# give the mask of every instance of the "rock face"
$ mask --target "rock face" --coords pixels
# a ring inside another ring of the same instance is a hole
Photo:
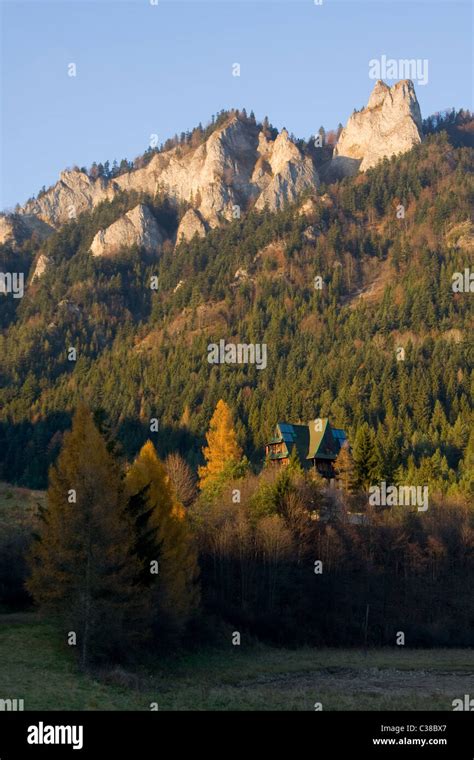
[[[24,240],[34,234],[37,236],[38,240],[42,241],[55,231],[48,225],[36,217],[31,215],[5,214],[0,214],[0,245],[7,244],[15,248]]]
[[[0,217],[0,245],[9,244],[15,245],[17,241],[16,238],[16,231],[14,222],[11,216],[3,215],[3,213]]]
[[[176,245],[183,241],[187,242],[191,240],[196,234],[200,237],[204,237],[207,230],[202,218],[198,212],[191,208],[186,211],[179,224],[176,236]]]
[[[312,159],[293,142],[284,128],[273,141],[255,122],[233,112],[204,142],[196,147],[181,145],[154,155],[147,165],[111,179],[100,177],[94,180],[79,170],[63,171],[56,185],[20,209],[20,215],[31,227],[31,220],[56,228],[83,212],[93,208],[102,201],[114,198],[118,192],[136,191],[154,196],[159,191],[175,204],[186,202],[191,208],[182,219],[176,240],[190,240],[196,233],[200,236],[226,219],[230,220],[254,205],[258,209],[274,211],[295,200],[302,191],[313,188],[320,183]],[[390,87],[380,81],[376,83],[366,108],[353,114],[341,134],[328,170],[333,178],[366,170],[384,157],[409,150],[421,140],[421,116],[412,81],[404,80]],[[92,250],[103,252],[108,242],[107,231],[100,234],[94,242]]]
[[[466,220],[457,224],[447,231],[445,236],[447,244],[450,248],[457,248],[469,252],[474,252],[474,223],[470,220]]]
[[[30,282],[33,282],[41,277],[44,273],[47,267],[50,262],[50,260],[45,254],[41,253],[38,257],[32,277]]]
[[[352,114],[346,126],[342,131],[334,151],[332,164],[334,169],[345,175],[367,170],[384,158],[408,151],[422,140],[422,123],[420,110],[413,84],[410,80],[403,80],[390,87],[380,80],[375,85],[366,108]]]
[[[137,245],[148,253],[156,252],[163,242],[164,237],[154,217],[146,205],[139,204],[104,230],[100,230],[94,237],[90,250],[94,256],[111,256],[119,251]]]
[[[261,156],[271,169],[271,180],[265,183],[256,203],[256,209],[267,208],[272,211],[282,208],[285,204],[295,201],[298,195],[307,188],[314,188],[318,183],[318,176],[311,159],[304,156],[299,149],[290,139],[287,130],[283,129],[274,142],[267,142],[265,146],[266,152]]]
[[[84,173],[78,170],[66,170],[61,172],[59,181],[51,188],[44,193],[38,198],[28,202],[20,211],[20,214],[33,215],[55,228],[73,219],[83,212],[90,210],[101,201],[113,198],[117,190],[108,184],[106,180],[102,177],[92,180]]]
[[[33,215],[56,228],[84,210],[90,210],[100,202],[112,198],[120,191],[138,191],[154,195],[158,190],[165,193],[172,201],[189,203],[197,213],[197,218],[188,214],[181,233],[185,238],[194,230],[202,234],[201,222],[204,228],[217,226],[221,220],[235,217],[236,207],[244,211],[250,203],[273,210],[294,199],[301,190],[317,185],[318,177],[310,158],[304,156],[284,129],[274,141],[268,140],[255,123],[233,114],[209,136],[206,142],[194,148],[180,146],[155,155],[145,167],[125,173],[111,180],[100,178],[92,180],[79,170],[62,172],[59,182],[39,198],[27,203],[19,213]]]

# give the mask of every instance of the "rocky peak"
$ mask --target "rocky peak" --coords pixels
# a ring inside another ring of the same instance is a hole
[[[287,130],[284,128],[277,137],[272,145],[271,155],[269,161],[273,174],[275,175],[284,171],[289,162],[300,162],[303,158],[301,153],[297,146],[291,140]]]
[[[293,200],[302,190],[315,185],[318,179],[310,158],[303,156],[284,128],[274,141],[268,140],[255,123],[234,113],[208,137],[206,142],[195,148],[180,146],[156,155],[144,168],[129,171],[111,180],[100,178],[94,180],[79,170],[69,170],[62,172],[56,185],[21,209],[20,213],[33,215],[56,228],[82,212],[92,209],[101,201],[112,198],[120,191],[128,192],[133,190],[154,196],[158,190],[165,193],[171,202],[188,202],[197,213],[196,217],[187,216],[184,226],[194,225],[201,235],[198,222],[206,228],[213,228],[223,220],[234,218],[236,205],[244,212],[251,203],[274,210]]]
[[[154,253],[162,244],[164,237],[157,222],[147,206],[139,204],[104,230],[100,230],[94,237],[90,250],[94,256],[110,256],[124,249],[137,246],[143,249],[148,253]]]
[[[206,227],[198,211],[190,207],[186,212],[182,218],[177,230],[176,239],[176,245],[184,241],[186,242],[191,240],[196,234],[200,237],[204,237],[206,233]]]
[[[102,177],[93,180],[83,172],[74,169],[62,171],[58,182],[51,188],[37,198],[30,201],[20,210],[20,214],[36,217],[52,227],[56,228],[76,217],[82,212],[90,210],[101,201],[113,197],[115,193],[113,187]]]
[[[380,80],[375,84],[366,107],[353,113],[346,126],[342,131],[334,152],[333,163],[335,168],[339,168],[342,174],[352,174],[359,170],[364,172],[383,158],[408,151],[422,140],[422,123],[420,110],[413,84],[410,80],[403,80],[390,87]]]
[[[367,109],[375,108],[383,104],[383,102],[390,90],[390,87],[381,80],[377,80],[371,94],[367,105]]]

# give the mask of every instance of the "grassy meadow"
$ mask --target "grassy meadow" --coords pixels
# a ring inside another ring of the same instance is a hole
[[[380,649],[364,652],[359,650],[313,649],[285,650],[256,644],[246,649],[244,645],[165,657],[141,672],[132,673],[119,668],[88,675],[79,672],[72,653],[49,625],[32,613],[0,615],[0,698],[24,698],[25,710],[149,710],[152,702],[157,702],[160,710],[287,710],[312,711],[316,702],[320,702],[324,710],[452,710],[451,701],[473,690],[474,652],[470,650],[434,650]]]

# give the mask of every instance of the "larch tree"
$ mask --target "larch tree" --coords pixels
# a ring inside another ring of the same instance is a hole
[[[139,563],[132,550],[131,527],[127,517],[119,469],[94,423],[90,411],[82,404],[74,415],[71,431],[65,433],[62,448],[55,465],[50,468],[47,507],[40,515],[37,532],[30,554],[30,576],[26,585],[36,603],[55,617],[68,632],[74,633],[82,667],[103,656],[112,656],[125,649],[133,628],[134,614],[140,615],[141,601],[134,585],[139,572]]]
[[[146,525],[146,551],[142,559],[150,574],[154,608],[152,615],[154,631],[158,634],[163,631],[181,632],[198,606],[200,597],[198,579],[199,572],[196,552],[188,524],[186,512],[182,504],[178,501],[173,487],[164,465],[158,457],[153,443],[149,440],[142,448],[126,475],[126,487],[130,501],[141,494],[147,514]]]
[[[208,446],[203,448],[203,453],[207,464],[199,469],[200,486],[201,490],[218,484],[226,473],[233,474],[233,470],[242,461],[242,451],[238,444],[231,411],[228,405],[220,398],[212,417],[206,437]]]
[[[349,445],[346,443],[342,445],[334,463],[334,468],[337,480],[346,494],[352,493],[354,487],[355,469],[354,462],[350,450]]]

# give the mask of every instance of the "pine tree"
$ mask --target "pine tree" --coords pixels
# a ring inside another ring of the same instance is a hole
[[[156,631],[171,630],[178,632],[182,630],[199,604],[198,569],[197,558],[188,527],[185,508],[176,500],[173,488],[164,466],[158,457],[153,443],[149,440],[143,447],[127,473],[126,484],[128,495],[132,498],[146,489],[146,509],[150,512],[146,527],[147,535],[150,528],[154,533],[154,544],[150,555],[150,542],[147,538],[145,564],[152,576],[153,595],[156,606],[154,617],[154,627]]]
[[[134,584],[139,572],[139,562],[133,554],[130,525],[126,515],[119,470],[95,425],[91,414],[85,406],[80,406],[75,413],[71,431],[65,433],[63,445],[56,464],[50,469],[47,499],[48,505],[39,522],[38,532],[30,554],[31,574],[26,586],[39,606],[53,613],[68,630],[76,633],[81,665],[85,667],[93,660],[125,648],[135,612],[139,612],[139,603]]]
[[[369,427],[367,423],[363,423],[357,431],[354,443],[353,452],[353,456],[355,472],[354,485],[357,490],[366,490],[379,479],[380,465],[375,442],[375,437],[373,432]]]
[[[242,458],[242,451],[238,444],[231,411],[228,405],[222,399],[218,402],[210,422],[210,426],[206,436],[208,446],[203,449],[203,453],[206,460],[206,465],[199,468],[200,488],[206,488],[218,484],[226,473],[233,474],[233,469],[238,465]]]

